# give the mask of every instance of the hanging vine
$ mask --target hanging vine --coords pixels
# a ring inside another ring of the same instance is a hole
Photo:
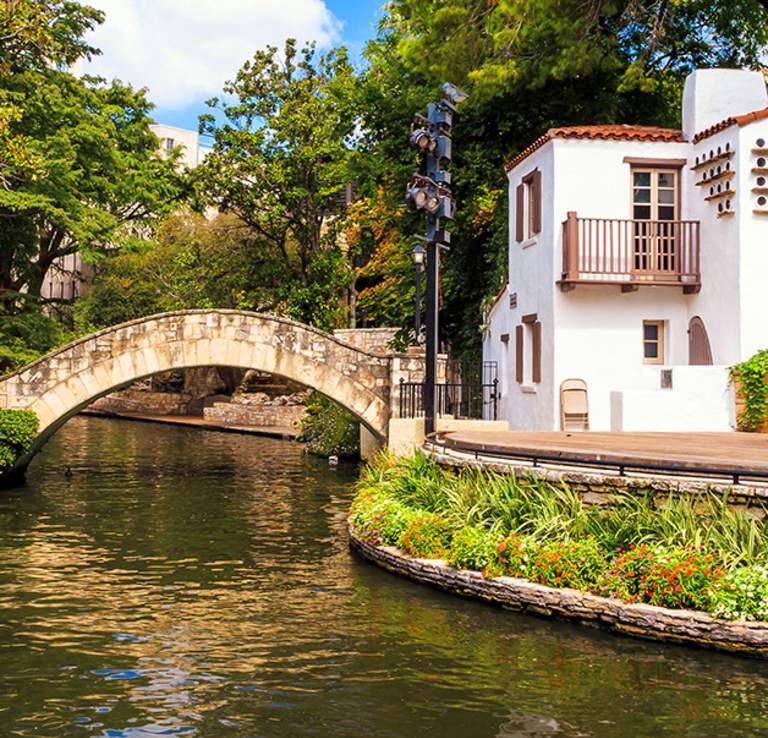
[[[757,431],[768,415],[768,349],[760,351],[748,360],[731,368],[730,372],[731,380],[740,385],[745,402],[745,408],[738,421],[740,430],[751,431]]]

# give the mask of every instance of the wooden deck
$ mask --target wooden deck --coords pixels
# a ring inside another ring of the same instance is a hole
[[[604,460],[618,463],[675,466],[681,469],[710,468],[749,471],[768,475],[768,435],[745,433],[679,433],[583,432],[494,432],[465,431],[445,434],[442,439],[448,447],[494,451],[509,453],[534,454],[575,458],[583,462]]]

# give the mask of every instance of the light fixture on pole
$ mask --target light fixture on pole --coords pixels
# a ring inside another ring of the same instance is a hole
[[[425,154],[426,176],[419,173],[413,175],[406,191],[406,198],[416,209],[425,211],[427,226],[427,236],[426,263],[427,269],[425,339],[426,344],[424,394],[425,432],[429,434],[435,431],[438,339],[439,263],[441,250],[447,250],[451,234],[445,230],[444,221],[454,218],[455,204],[451,192],[451,175],[442,166],[452,161],[452,145],[451,132],[456,105],[467,99],[468,95],[449,83],[442,86],[443,97],[428,106],[428,116],[417,115],[411,128],[410,143],[421,153]]]
[[[421,324],[421,275],[422,267],[425,261],[426,251],[418,242],[414,247],[412,252],[412,256],[415,267],[415,306],[414,329],[414,338],[413,345],[420,346]]]

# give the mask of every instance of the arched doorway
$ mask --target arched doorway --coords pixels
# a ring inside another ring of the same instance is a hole
[[[706,329],[701,318],[697,316],[691,319],[688,330],[689,344],[689,365],[713,365],[713,360],[710,343]]]

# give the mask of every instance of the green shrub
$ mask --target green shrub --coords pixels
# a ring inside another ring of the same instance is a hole
[[[606,570],[598,583],[597,591],[601,595],[630,602],[638,599],[640,591],[641,581],[645,580],[655,559],[655,548],[644,544],[636,547],[633,543],[627,551],[617,550],[618,554],[613,560]]]
[[[451,541],[451,528],[447,521],[438,515],[426,513],[415,518],[409,523],[402,537],[402,547],[408,554],[417,558],[426,558],[430,559],[446,557]]]
[[[726,574],[722,586],[716,589],[713,594],[713,611],[716,616],[724,619],[733,620],[739,619],[768,621],[768,565],[757,565],[750,567],[742,567]]]
[[[474,526],[465,526],[454,533],[451,539],[448,555],[448,561],[451,566],[458,569],[467,569],[484,572],[497,563],[497,543],[500,536],[485,529]]]
[[[421,511],[409,509],[395,500],[380,495],[370,489],[357,497],[351,510],[350,521],[355,530],[362,539],[369,543],[402,546],[403,542],[403,536],[410,523],[420,515]]]
[[[722,581],[724,573],[722,568],[715,565],[711,555],[689,548],[668,548],[658,547],[653,550],[654,558],[649,567],[646,574],[639,579],[638,595],[640,599],[653,605],[670,608],[688,608],[700,610],[709,610],[712,604],[714,590]]]
[[[746,361],[731,368],[731,379],[740,383],[745,401],[745,409],[739,420],[740,430],[751,431],[758,429],[768,414],[768,385],[766,381],[768,374],[768,348],[759,352]]]
[[[496,544],[496,556],[494,561],[486,570],[487,575],[495,576],[527,577],[530,559],[537,546],[532,540],[511,533]]]
[[[33,411],[25,410],[1,409],[0,414],[0,474],[13,467],[17,460],[31,450],[32,443],[37,434],[39,423],[37,416]]]
[[[359,423],[351,414],[320,394],[314,392],[307,404],[307,413],[299,440],[306,443],[308,452],[321,457],[338,456],[339,458],[352,459],[359,458]]]
[[[531,580],[551,587],[570,587],[593,592],[606,569],[606,556],[596,539],[589,537],[578,541],[564,542],[551,542],[543,544],[531,552],[530,560],[528,564],[528,575]]]

